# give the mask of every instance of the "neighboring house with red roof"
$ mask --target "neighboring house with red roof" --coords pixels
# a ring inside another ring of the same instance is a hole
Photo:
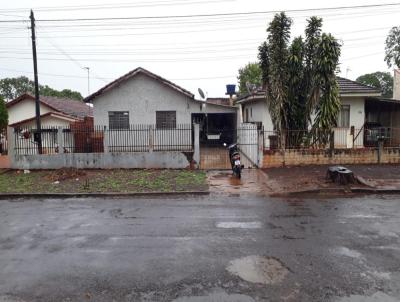
[[[64,127],[68,126],[73,122],[83,120],[85,117],[92,116],[92,108],[82,101],[56,97],[40,96],[40,102],[41,124],[44,127]],[[35,127],[35,98],[33,95],[26,93],[11,101],[6,104],[9,117],[9,126],[14,127]]]

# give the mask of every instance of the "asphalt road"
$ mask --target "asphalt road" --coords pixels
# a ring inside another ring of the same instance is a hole
[[[400,196],[345,198],[322,200],[278,199],[251,196],[233,197],[213,194],[209,196],[143,199],[84,199],[0,201],[0,301],[108,301],[172,301],[177,302],[234,301],[350,301],[400,301]]]

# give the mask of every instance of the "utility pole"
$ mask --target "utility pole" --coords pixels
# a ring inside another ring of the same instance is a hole
[[[38,146],[38,153],[42,155],[42,141],[41,132],[40,109],[40,102],[38,78],[37,61],[36,45],[35,24],[35,20],[33,11],[31,10],[30,16],[31,24],[31,32],[33,60],[34,74],[35,96],[35,103],[36,125],[36,133],[34,133],[34,141],[37,142]]]
[[[90,67],[84,67],[82,68],[87,70],[87,81],[88,95],[90,95],[90,72],[89,74],[90,70]]]

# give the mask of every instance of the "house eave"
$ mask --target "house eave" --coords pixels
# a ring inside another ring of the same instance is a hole
[[[366,93],[352,92],[348,92],[346,93],[342,93],[338,96],[343,97],[365,97],[363,98],[372,97],[381,97],[381,93],[377,92],[373,93]]]

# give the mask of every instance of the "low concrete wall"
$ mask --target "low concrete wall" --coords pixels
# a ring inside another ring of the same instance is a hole
[[[70,153],[46,155],[14,155],[11,159],[11,168],[16,169],[48,169],[71,168],[89,168],[101,169],[124,168],[159,168],[176,169],[187,168],[191,166],[193,156],[193,152],[135,152],[131,153]]]
[[[332,151],[328,150],[287,150],[283,151],[279,150],[269,151],[264,152],[263,164],[263,168],[288,166],[311,165],[342,164],[364,164],[387,163],[400,163],[400,148],[382,148],[381,150],[377,149],[336,149]]]

